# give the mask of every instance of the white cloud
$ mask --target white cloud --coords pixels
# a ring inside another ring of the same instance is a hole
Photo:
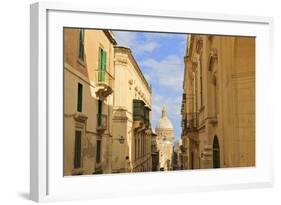
[[[146,33],[144,33],[144,37],[147,39],[151,39],[149,40],[153,39],[166,38],[178,38],[182,40],[185,40],[186,38],[186,34],[169,33],[156,33],[158,32],[154,33],[148,32]]]
[[[143,65],[147,67],[153,71],[150,73],[153,73],[157,79],[153,79],[158,81],[161,85],[165,86],[177,91],[181,91],[182,89],[183,75],[183,64],[182,59],[174,55],[171,55],[159,61],[156,60],[152,58],[147,59],[141,62],[141,65]]]
[[[118,31],[113,31],[114,34],[117,41],[118,45],[126,47],[131,47],[137,40],[137,34],[134,32]]]
[[[135,52],[142,53],[147,52],[151,52],[153,51],[160,46],[155,40],[151,39],[144,39],[142,40],[138,38],[138,34],[137,32],[121,31],[114,31],[114,34],[117,42],[119,46],[129,47],[131,49]]]
[[[141,45],[137,47],[136,46],[136,50],[140,52],[151,52],[157,48],[158,47],[160,46],[155,42],[151,41],[152,42],[143,42],[145,43]]]

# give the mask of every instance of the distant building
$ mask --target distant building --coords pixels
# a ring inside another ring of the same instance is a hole
[[[173,126],[167,115],[167,110],[165,106],[164,106],[162,110],[162,115],[158,122],[158,123],[155,130],[157,135],[157,147],[159,151],[159,169],[162,171],[171,170],[172,168],[173,145],[174,135],[174,131]]]
[[[115,87],[112,120],[113,127],[112,148],[112,173],[129,172],[137,172],[152,171],[152,155],[151,148],[152,134],[150,122],[151,100],[152,91],[133,56],[129,48],[121,47],[114,47],[115,59]]]
[[[183,159],[182,144],[182,139],[180,139],[175,143],[174,147],[173,160],[174,160],[173,163],[173,169],[176,170],[182,170],[183,168],[183,161],[184,157]]]
[[[152,171],[159,171],[159,150],[157,148],[157,135],[153,129],[152,131],[152,139],[151,143],[152,165]]]
[[[112,115],[114,84],[114,45],[116,45],[113,34],[106,30],[100,30],[65,28],[64,33],[64,121],[64,175],[73,175],[103,173],[111,173],[111,161]]]
[[[183,150],[186,155],[185,169],[232,167],[238,167],[255,166],[255,38],[251,37],[247,37],[204,35],[189,35],[185,59],[185,66],[183,88],[184,92],[182,102],[182,134]]]

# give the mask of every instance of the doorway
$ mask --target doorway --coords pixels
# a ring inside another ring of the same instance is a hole
[[[215,136],[213,142],[213,168],[220,168],[220,152],[219,141],[217,136]]]

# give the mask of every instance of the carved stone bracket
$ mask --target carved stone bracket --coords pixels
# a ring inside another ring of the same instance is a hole
[[[74,115],[74,119],[79,122],[83,123],[87,121],[88,117],[85,115],[81,113],[75,113]]]

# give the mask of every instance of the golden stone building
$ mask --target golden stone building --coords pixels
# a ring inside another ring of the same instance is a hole
[[[232,167],[238,167],[255,166],[255,38],[251,37],[222,36],[208,35],[189,35],[185,59],[185,67],[183,87],[184,91],[182,105],[182,135],[183,149],[186,154],[186,164],[184,164],[184,169],[207,168]]]
[[[173,166],[173,170],[182,170],[183,168],[183,159],[184,161],[182,149],[183,148],[182,143],[182,139],[180,139],[182,138],[178,139],[174,146],[174,157],[173,155],[174,161]]]
[[[64,28],[64,32],[64,175],[73,175],[103,173],[111,173],[111,156],[112,120],[113,94],[114,86],[114,45],[116,45],[113,34],[106,30],[93,30]]]
[[[157,135],[153,129],[152,130],[152,135],[151,144],[152,160],[152,171],[159,171],[160,167],[159,169],[159,151],[157,147]]]
[[[157,148],[159,151],[159,168],[161,171],[165,171],[173,169],[172,168],[173,147],[174,133],[174,129],[172,124],[168,117],[167,112],[167,108],[164,106],[162,110],[162,115],[158,122],[155,130],[157,135]]]
[[[129,48],[121,47],[115,47],[114,51],[115,53],[115,86],[112,123],[113,134],[112,149],[112,172],[116,173],[123,172],[135,172],[152,171],[151,143],[152,139],[152,134],[150,122],[151,98],[152,93],[151,89],[142,73]]]

